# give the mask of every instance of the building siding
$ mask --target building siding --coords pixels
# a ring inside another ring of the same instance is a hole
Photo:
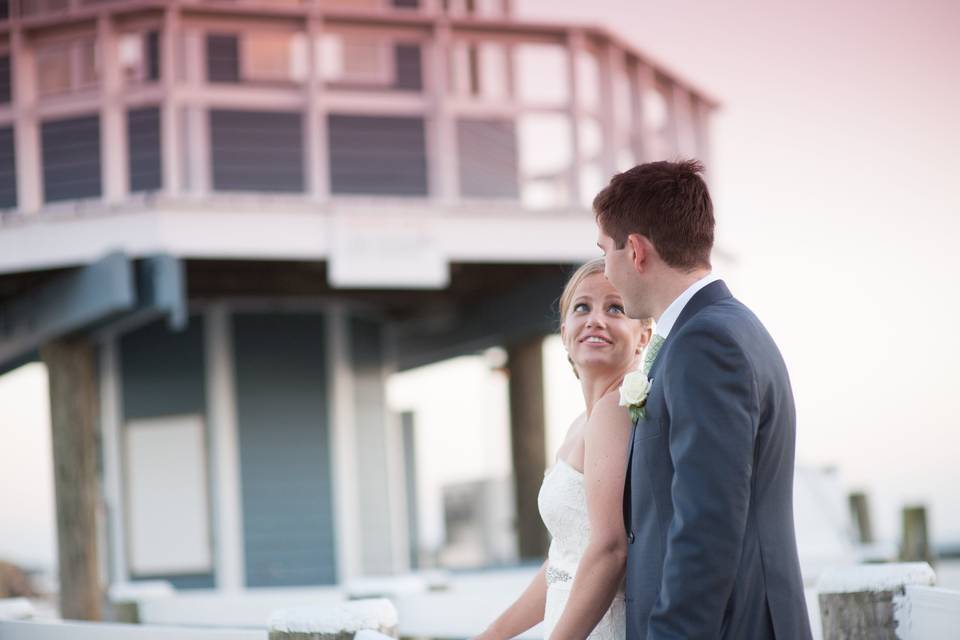
[[[327,412],[324,331],[324,317],[317,314],[236,314],[233,319],[233,328],[243,516],[244,551],[247,587],[287,586],[329,584],[336,582],[336,567]]]
[[[206,414],[204,339],[203,323],[199,317],[191,316],[187,328],[179,332],[171,331],[164,321],[158,321],[122,336],[120,340],[121,384],[121,400],[124,423],[131,420],[186,414]],[[178,575],[145,575],[131,576],[135,580],[167,580],[177,589],[206,589],[215,587],[213,571],[198,574]]]
[[[217,191],[304,192],[303,115],[298,112],[270,112],[227,110],[210,110],[210,126],[213,187]]]
[[[423,89],[422,79],[421,48],[419,44],[398,44],[394,46],[395,80],[394,88],[401,90],[419,91]]]
[[[162,175],[160,113],[159,107],[149,107],[127,111],[129,179],[130,191],[135,192],[159,190],[162,186]]]
[[[236,83],[240,81],[239,39],[235,34],[208,34],[206,38],[206,48],[207,78],[209,82],[217,82]]]
[[[0,209],[17,207],[18,202],[17,195],[17,181],[14,130],[12,126],[0,128]]]
[[[43,189],[45,202],[87,198],[99,198],[101,193],[100,115],[92,115],[45,122],[41,123],[41,146],[43,170]]]
[[[518,155],[514,121],[505,119],[459,119],[457,125],[458,159],[461,194],[467,197],[494,198],[519,198],[518,171]]]
[[[331,189],[334,194],[351,194],[421,196],[427,195],[427,165],[423,119],[418,117],[363,116],[332,114],[328,117]]]
[[[8,55],[0,56],[0,103],[6,104],[12,102],[12,58]]]

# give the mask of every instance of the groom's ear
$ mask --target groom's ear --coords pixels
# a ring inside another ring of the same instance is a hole
[[[627,236],[626,248],[630,250],[630,259],[636,271],[642,271],[648,258],[649,248],[649,242],[642,235],[634,233]]]

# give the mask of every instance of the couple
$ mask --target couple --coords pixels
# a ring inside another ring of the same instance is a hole
[[[698,162],[651,162],[614,176],[593,202],[603,258],[585,264],[572,276],[560,300],[561,336],[584,394],[587,412],[573,423],[540,490],[540,513],[552,537],[548,558],[528,588],[479,638],[489,640],[512,637],[543,621],[546,639],[648,640],[679,639],[807,640],[811,637],[795,540],[792,499],[795,432],[794,403],[786,369],[777,347],[758,319],[711,273],[710,256],[714,234],[712,203]],[[649,318],[657,319],[654,333]]]

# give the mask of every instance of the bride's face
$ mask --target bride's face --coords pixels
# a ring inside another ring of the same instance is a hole
[[[582,379],[586,372],[625,371],[635,368],[635,362],[644,345],[649,339],[649,329],[645,329],[640,321],[629,318],[625,315],[623,298],[600,272],[586,277],[577,287],[561,327],[561,338]]]

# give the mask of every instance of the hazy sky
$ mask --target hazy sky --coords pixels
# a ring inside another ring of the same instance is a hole
[[[838,465],[850,484],[868,489],[874,502],[876,525],[886,536],[895,535],[899,508],[906,501],[928,501],[935,535],[960,539],[960,395],[956,388],[960,341],[956,243],[960,240],[960,124],[960,3],[944,0],[864,2],[743,0],[730,2],[619,0],[517,0],[518,16],[583,21],[606,25],[724,103],[713,121],[713,182],[720,244],[739,259],[728,278],[736,295],[754,308],[778,341],[790,368],[798,404],[800,461]]]

